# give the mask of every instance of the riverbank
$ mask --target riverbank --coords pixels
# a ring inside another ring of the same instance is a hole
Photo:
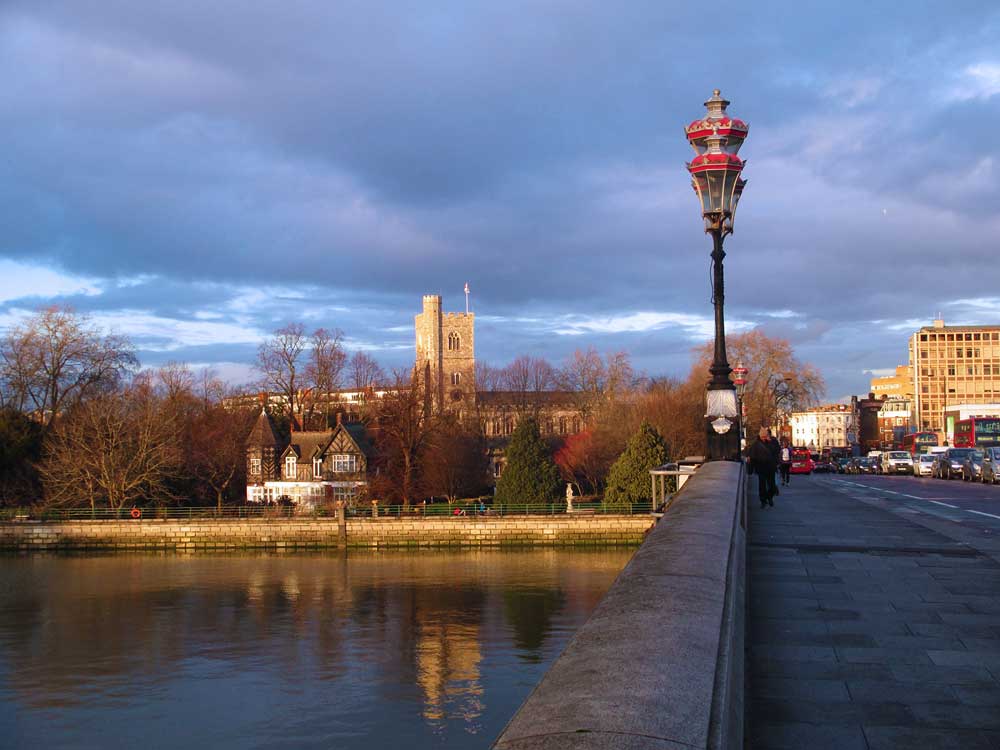
[[[633,545],[641,543],[657,520],[650,515],[603,515],[575,516],[562,514],[555,516],[464,517],[432,519],[410,518],[380,518],[348,519],[343,524],[334,519],[212,519],[200,520],[144,519],[46,522],[26,521],[0,523],[0,551],[111,550],[226,550],[259,549],[272,550],[350,547],[389,548],[582,546],[589,545]]]

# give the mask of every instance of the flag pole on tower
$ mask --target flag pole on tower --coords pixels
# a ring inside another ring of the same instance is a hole
[[[466,302],[466,314],[470,313],[469,312],[469,297],[470,291],[468,282],[466,282],[464,286],[464,290]]]

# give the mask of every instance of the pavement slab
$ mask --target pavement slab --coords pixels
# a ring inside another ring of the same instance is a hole
[[[994,545],[979,549],[969,529],[952,535],[947,521],[919,522],[916,517],[835,489],[830,477],[794,477],[771,508],[760,509],[753,481],[749,506],[748,662],[747,737],[750,748],[1000,748],[1000,567]]]

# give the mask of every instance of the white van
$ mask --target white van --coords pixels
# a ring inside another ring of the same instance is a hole
[[[913,458],[908,451],[889,451],[882,454],[881,458],[882,468],[882,472],[886,474],[913,474]]]

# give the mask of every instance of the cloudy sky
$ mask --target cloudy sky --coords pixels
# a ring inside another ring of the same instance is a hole
[[[727,251],[727,320],[730,332],[757,327],[792,340],[800,357],[824,370],[831,400],[867,390],[869,375],[906,361],[906,335],[941,312],[948,323],[1000,323],[1000,44],[1000,6],[994,1],[909,2],[720,2],[541,0],[494,2],[135,0],[3,0],[0,20],[0,327],[44,304],[67,304],[134,338],[146,365],[181,359],[244,380],[260,338],[290,320],[343,329],[349,347],[367,349],[390,368],[413,361],[412,318],[424,293],[442,293],[446,309],[464,310],[463,283],[470,283],[477,320],[477,357],[499,365],[523,353],[560,360],[577,347],[627,351],[648,374],[687,374],[691,347],[711,336],[709,250],[684,164],[692,155],[682,132],[716,86],[733,102],[730,112],[752,124],[743,150],[749,183]]]

